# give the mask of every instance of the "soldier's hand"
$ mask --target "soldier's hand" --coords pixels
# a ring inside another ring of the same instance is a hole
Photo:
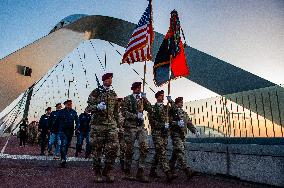
[[[106,106],[105,102],[102,102],[98,104],[97,107],[98,110],[106,110]]]
[[[141,91],[141,96],[142,98],[146,98],[146,93],[142,92]]]
[[[195,135],[196,133],[196,137],[200,137],[200,132],[198,131],[196,131]]]
[[[138,119],[143,120],[144,118],[144,114],[142,112],[138,112],[137,117]]]
[[[182,128],[184,127],[184,121],[183,120],[179,120],[178,122],[178,126]]]
[[[166,96],[168,101],[171,102],[173,101],[171,97],[172,96]]]
[[[169,129],[169,123],[165,123],[165,129]]]

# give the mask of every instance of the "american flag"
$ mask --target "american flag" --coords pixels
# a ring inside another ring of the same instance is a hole
[[[154,37],[153,26],[152,28],[151,9],[151,1],[149,1],[149,4],[138,23],[138,24],[133,32],[133,33],[126,48],[125,54],[123,56],[122,64],[125,63],[131,64],[135,62],[140,62],[152,59],[151,54],[151,45],[153,41]]]

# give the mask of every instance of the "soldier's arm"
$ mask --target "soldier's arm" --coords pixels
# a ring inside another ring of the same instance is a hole
[[[96,89],[92,91],[88,98],[87,104],[88,104],[86,108],[86,109],[92,111],[90,112],[95,113],[97,110],[97,106],[99,102],[98,99],[98,95],[97,91],[98,93],[97,89]]]
[[[190,119],[187,113],[185,112],[184,111],[185,115],[184,114],[185,119],[184,117],[186,126],[193,134],[195,134],[197,130]]]
[[[152,106],[150,102],[149,102],[147,98],[143,98],[143,102],[144,110],[148,112],[148,113],[152,113]]]
[[[125,97],[122,103],[122,109],[121,107],[123,117],[126,119],[130,119],[134,120],[137,119],[137,114],[135,114],[129,111],[129,105],[131,109],[131,103],[129,99],[126,98],[128,97]]]

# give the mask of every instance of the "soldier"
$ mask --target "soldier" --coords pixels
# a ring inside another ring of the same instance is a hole
[[[123,129],[124,123],[124,117],[122,115],[121,108],[122,100],[123,100],[122,98],[118,98],[119,112],[119,127],[118,125],[119,130],[118,134],[119,142],[119,154],[121,169],[124,173],[124,166],[125,154],[126,146],[124,138],[124,127]]]
[[[23,147],[24,146],[25,148],[27,136],[28,122],[28,118],[24,118],[26,119],[23,119],[22,124],[21,122],[19,129],[20,127],[19,133],[20,133],[19,137],[20,135],[20,147]]]
[[[45,149],[48,137],[49,131],[49,120],[51,112],[51,107],[48,107],[45,111],[46,112],[45,114],[41,116],[39,123],[40,140],[41,151],[40,155],[45,155]]]
[[[144,172],[145,164],[148,151],[148,145],[147,136],[146,130],[144,126],[144,119],[143,110],[151,111],[151,104],[147,99],[145,93],[141,93],[141,82],[136,82],[132,84],[131,90],[133,91],[133,94],[126,96],[123,101],[122,108],[122,113],[125,119],[124,126],[124,132],[125,130],[124,136],[126,144],[125,161],[125,179],[133,179],[131,175],[131,170],[132,158],[134,150],[134,144],[137,139],[139,146],[139,150],[140,154],[139,157],[138,168],[136,176],[137,180],[143,182],[147,182],[149,181],[147,177],[145,177]],[[142,104],[143,101],[143,106]]]
[[[79,152],[81,153],[84,138],[86,139],[86,143],[85,158],[88,158],[90,154],[90,126],[91,116],[88,110],[85,110],[83,114],[82,112],[79,117],[80,125],[80,127],[79,128],[75,128],[79,131],[75,134],[79,135],[77,137],[76,151],[75,156],[77,157]]]
[[[51,132],[48,145],[48,151],[49,155],[53,155],[51,149],[52,151],[52,145],[56,144],[55,153],[54,159],[59,159],[59,154],[61,143],[59,132],[59,129],[60,123],[58,119],[58,115],[62,107],[61,103],[57,103],[55,107],[56,107],[56,111],[51,112],[50,118],[49,120],[50,132]]]
[[[170,133],[173,145],[173,149],[172,154],[170,161],[170,167],[172,171],[173,174],[175,174],[175,169],[176,161],[178,161],[182,169],[186,175],[188,179],[189,179],[197,173],[195,172],[189,168],[186,161],[185,146],[185,136],[187,133],[187,128],[193,133],[199,136],[200,134],[193,125],[187,113],[182,109],[183,105],[183,99],[182,97],[178,97],[175,101],[174,107],[171,109],[170,116],[171,121],[170,122]]]
[[[28,127],[28,139],[29,143],[33,144],[32,145],[36,143],[37,131],[36,126],[36,122],[34,121],[30,123]]]
[[[107,73],[102,76],[103,86],[98,85],[98,88],[92,91],[88,99],[88,103],[87,110],[92,111],[91,128],[90,136],[91,140],[91,147],[94,155],[93,158],[93,168],[96,174],[95,181],[97,183],[103,182],[102,175],[108,183],[114,182],[114,177],[111,173],[116,159],[119,145],[118,140],[118,125],[119,121],[118,112],[118,108],[117,95],[114,90],[110,89],[112,83],[113,73]],[[103,171],[101,171],[102,169],[101,161],[103,157],[105,154],[105,165]]]
[[[59,126],[59,132],[61,143],[60,151],[61,153],[61,167],[65,167],[66,163],[66,158],[68,151],[68,149],[71,144],[72,139],[74,132],[74,120],[76,124],[76,127],[80,127],[79,121],[77,113],[73,108],[72,110],[72,100],[68,100],[64,102],[65,108],[63,109],[58,112],[58,118],[57,116],[60,125]]]
[[[167,180],[169,182],[173,181],[173,177],[170,171],[169,163],[167,157],[167,153],[168,133],[169,125],[168,120],[167,107],[164,103],[164,92],[163,90],[156,92],[155,97],[158,100],[152,108],[152,112],[149,116],[149,122],[151,126],[152,136],[153,141],[155,148],[155,153],[152,164],[149,177],[156,178],[160,177],[158,176],[156,171],[158,164],[160,164],[164,173],[166,174]]]

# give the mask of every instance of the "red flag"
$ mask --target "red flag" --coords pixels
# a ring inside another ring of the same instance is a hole
[[[180,49],[180,53],[177,54],[175,58],[174,56],[171,60],[171,67],[173,74],[174,77],[185,77],[189,75],[189,68],[186,62],[186,57],[184,51],[183,44],[182,46],[182,42],[180,39],[180,45],[179,43]]]

